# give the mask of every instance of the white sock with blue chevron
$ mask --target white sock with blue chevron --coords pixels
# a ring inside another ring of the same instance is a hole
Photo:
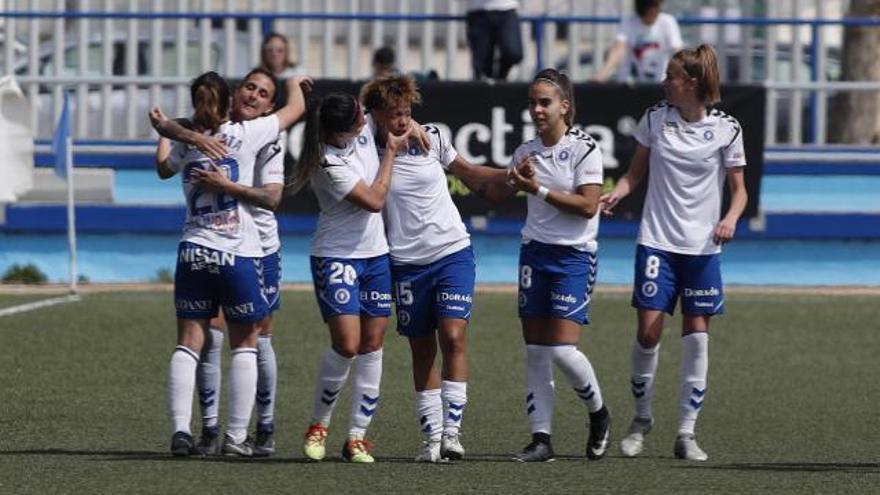
[[[210,428],[218,425],[220,395],[221,389],[221,365],[224,334],[222,330],[211,328],[202,350],[196,376],[196,381],[202,415],[203,427]]]
[[[599,411],[603,405],[603,400],[599,384],[592,366],[588,358],[574,345],[560,345],[551,347],[554,361],[566,377],[578,396],[587,407],[590,413]]]
[[[695,332],[682,337],[682,363],[680,380],[681,384],[679,406],[678,434],[693,434],[697,417],[703,405],[705,397],[708,368],[708,332]]]
[[[461,424],[465,407],[467,403],[467,382],[457,382],[444,380],[441,384],[441,394],[443,410],[443,434],[447,436],[453,436],[458,435],[461,428]]]
[[[654,380],[659,359],[659,343],[651,348],[643,348],[637,340],[633,343],[631,354],[631,391],[635,401],[635,417],[645,419],[653,418],[652,401],[654,386]]]
[[[170,361],[167,388],[168,405],[172,426],[172,434],[181,431],[191,435],[192,398],[195,385],[195,374],[199,359],[197,354],[187,347],[178,345],[172,355]]]
[[[439,442],[441,438],[443,429],[443,406],[441,396],[441,389],[431,389],[420,392],[416,392],[416,405],[420,428],[424,436],[430,441]]]
[[[277,363],[272,341],[271,335],[260,336],[258,339],[257,350],[257,357],[258,379],[257,384],[256,407],[257,417],[259,425],[274,425],[274,414],[277,378]]]
[[[527,345],[526,390],[526,409],[529,419],[532,433],[541,433],[552,434],[551,428],[555,398],[555,385],[553,375],[553,358],[551,346]]]
[[[379,349],[373,352],[358,355],[355,359],[353,366],[352,389],[352,405],[349,429],[349,438],[364,438],[368,427],[377,408],[380,395],[380,387],[382,374],[383,350]]]
[[[226,435],[232,439],[236,444],[243,442],[247,436],[247,428],[250,421],[255,399],[257,380],[257,353],[256,348],[240,347],[232,350],[229,367],[228,402],[228,413],[229,417],[226,431]]]
[[[354,358],[347,358],[339,354],[331,348],[324,353],[316,381],[316,386],[313,401],[312,419],[311,424],[319,423],[325,426],[329,426],[333,411],[338,400],[340,392],[349,374]]]

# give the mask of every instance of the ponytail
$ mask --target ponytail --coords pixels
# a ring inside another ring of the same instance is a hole
[[[573,126],[575,115],[575,99],[573,85],[571,79],[567,73],[558,70],[554,68],[548,68],[539,72],[532,81],[532,85],[539,83],[547,83],[556,88],[561,100],[569,100],[569,111],[562,117],[568,127]]]
[[[697,96],[706,107],[710,107],[720,103],[720,80],[716,53],[710,44],[701,44],[695,50],[683,49],[676,53],[673,58],[681,63],[682,68],[688,76],[696,79],[698,83]]]
[[[325,144],[334,134],[348,132],[357,124],[360,111],[360,105],[355,97],[344,93],[333,93],[322,98],[318,97],[311,100],[308,105],[303,141],[303,145],[297,165],[292,172],[292,178],[287,185],[292,195],[302,189],[311,178],[314,172],[324,160]]]
[[[194,111],[193,120],[196,127],[202,130],[216,131],[227,118],[230,105],[230,92],[229,87],[225,80],[215,72],[206,72],[195,79],[191,85],[191,98]]]

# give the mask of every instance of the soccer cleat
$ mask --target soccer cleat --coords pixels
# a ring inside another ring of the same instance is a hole
[[[674,454],[676,458],[694,461],[704,461],[708,460],[708,456],[698,445],[693,434],[679,434],[676,439],[674,447]]]
[[[170,450],[173,456],[180,457],[188,456],[195,452],[194,442],[192,436],[188,433],[181,431],[177,431],[172,437]]]
[[[249,437],[239,443],[235,443],[233,439],[227,434],[225,437],[221,452],[225,455],[244,457],[253,457],[253,452],[252,442]]]
[[[586,456],[591,460],[598,460],[605,456],[610,445],[611,419],[611,415],[607,408],[603,405],[601,409],[595,413],[590,413],[589,435],[586,448]]]
[[[532,442],[525,447],[522,452],[514,456],[514,460],[521,462],[551,462],[555,460],[554,454],[551,443],[551,437],[548,433],[538,432],[532,434]]]
[[[464,456],[465,450],[461,444],[459,435],[446,435],[444,434],[441,440],[440,454],[441,458],[452,460],[461,460]]]
[[[440,453],[441,447],[441,440],[425,440],[423,443],[422,449],[419,454],[415,458],[415,462],[435,463],[443,461]]]
[[[275,452],[275,444],[273,436],[274,429],[272,426],[266,427],[259,425],[257,429],[256,440],[253,447],[253,455],[256,457],[267,457],[273,455]]]
[[[219,431],[219,426],[215,426],[213,427],[203,427],[201,436],[198,443],[195,447],[195,451],[201,456],[221,455],[221,447]]]
[[[373,447],[372,443],[364,439],[350,438],[345,443],[342,450],[342,456],[345,461],[355,463],[373,463],[376,461],[371,454]]]
[[[625,457],[634,457],[638,455],[642,452],[644,445],[644,437],[651,431],[654,420],[651,418],[640,418],[636,417],[632,421],[630,425],[626,436],[620,442],[620,448],[621,454]]]
[[[311,424],[304,436],[305,441],[303,445],[303,452],[308,459],[315,461],[321,461],[325,456],[325,442],[328,432],[327,428],[320,423]]]

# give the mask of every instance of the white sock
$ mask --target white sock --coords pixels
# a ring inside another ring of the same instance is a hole
[[[465,405],[467,404],[467,382],[457,382],[444,380],[441,384],[441,395],[443,408],[444,428],[443,434],[449,436],[454,436],[459,434]]]
[[[553,376],[553,365],[552,346],[527,345],[526,392],[526,405],[532,433],[540,433],[552,434],[551,428],[555,396],[555,386]]]
[[[428,440],[437,441],[441,439],[443,429],[442,425],[443,421],[443,408],[440,389],[431,389],[420,392],[416,392],[416,402],[417,412],[421,430],[423,434]]]
[[[708,332],[696,332],[682,337],[682,351],[681,388],[679,406],[679,424],[678,429],[680,434],[693,434],[699,412],[703,405],[707,379],[708,367]]]
[[[377,408],[380,395],[380,387],[382,374],[383,350],[379,350],[364,354],[360,354],[355,358],[352,382],[352,403],[349,438],[364,438],[368,427]]]
[[[341,356],[331,348],[324,353],[317,379],[313,402],[312,423],[322,423],[325,427],[329,426],[332,413],[342,388],[349,374],[353,359]]]
[[[271,335],[258,337],[257,354],[257,358],[258,376],[256,398],[256,407],[258,418],[258,429],[262,426],[274,429],[274,413],[276,392],[277,372],[277,365],[275,353],[272,344]]]
[[[637,340],[633,344],[631,354],[631,391],[635,401],[635,417],[644,419],[653,418],[652,405],[652,400],[654,388],[654,381],[659,358],[659,343],[651,348],[643,348]]]
[[[191,422],[193,393],[195,388],[195,374],[199,359],[195,352],[184,346],[178,345],[172,355],[170,361],[167,388],[168,405],[172,426],[172,434],[181,431],[191,435],[190,422]]]
[[[220,330],[211,327],[201,354],[196,376],[196,380],[202,416],[203,427],[210,428],[218,425],[220,392],[221,388],[221,364],[224,333]]]
[[[257,381],[257,352],[256,348],[240,347],[232,351],[229,369],[229,405],[228,410],[229,418],[226,433],[235,443],[240,443],[247,438],[247,428],[249,424],[254,404]]]
[[[590,361],[575,345],[560,345],[551,347],[554,362],[564,374],[578,396],[586,405],[590,414],[599,411],[603,406],[603,401],[599,384]]]

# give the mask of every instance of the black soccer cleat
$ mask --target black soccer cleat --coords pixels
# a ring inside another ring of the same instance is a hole
[[[173,456],[178,457],[183,457],[191,455],[194,451],[194,443],[191,435],[182,431],[177,431],[172,437],[170,450]]]
[[[589,435],[586,448],[586,456],[591,460],[598,460],[604,457],[610,447],[611,433],[611,414],[604,405],[599,411],[589,414]]]
[[[203,456],[212,456],[221,454],[221,450],[220,429],[218,425],[213,427],[204,427],[199,441],[195,447],[195,452]]]
[[[534,433],[532,442],[525,447],[522,452],[514,456],[514,460],[520,462],[551,462],[555,460],[553,449],[550,440],[550,435],[543,433]]]

